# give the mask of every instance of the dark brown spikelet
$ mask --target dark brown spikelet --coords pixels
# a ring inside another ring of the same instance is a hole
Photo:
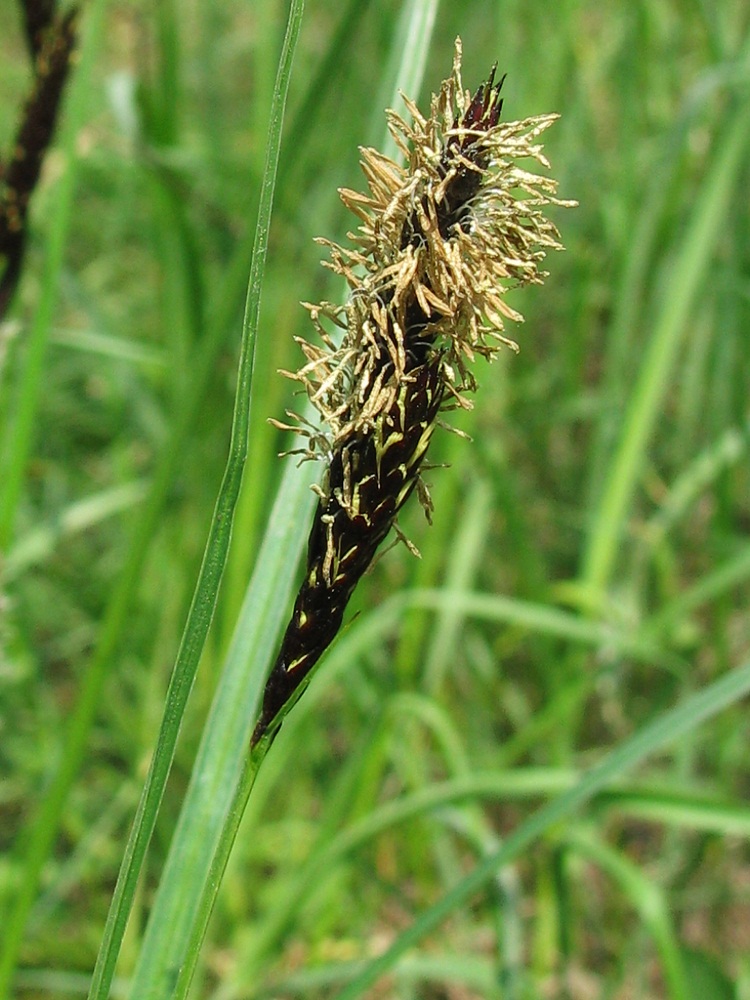
[[[370,194],[341,191],[342,200],[362,221],[351,250],[322,240],[332,254],[328,266],[346,279],[352,293],[346,305],[307,305],[324,347],[299,340],[308,363],[290,377],[302,383],[323,419],[323,429],[312,431],[303,423],[294,429],[308,437],[306,456],[328,462],[308,543],[306,570],[282,644],[267,684],[252,744],[276,730],[282,709],[299,696],[309,673],[340,630],[348,600],[416,485],[441,408],[471,405],[465,394],[476,387],[468,366],[478,352],[490,359],[503,343],[516,347],[501,334],[504,318],[521,319],[503,302],[504,283],[540,283],[545,275],[537,268],[547,249],[560,249],[557,231],[538,209],[555,200],[553,181],[520,170],[513,160],[524,155],[547,165],[534,138],[554,120],[555,115],[500,125],[502,81],[494,83],[495,69],[473,96],[463,90],[460,79],[460,44],[457,40],[453,72],[433,101],[428,120],[405,98],[413,122],[410,126],[390,111],[388,124],[407,165],[401,166],[371,148],[361,151]],[[342,341],[337,347],[319,319],[323,315],[345,329]]]
[[[20,278],[26,241],[26,224],[29,202],[40,175],[43,159],[53,136],[64,86],[71,64],[76,43],[77,9],[73,8],[58,18],[53,17],[54,5],[48,2],[37,3],[32,0],[24,5],[26,37],[34,66],[32,89],[23,109],[10,158],[0,171],[0,261],[5,261],[0,282],[0,319],[6,313]]]
[[[388,534],[399,510],[416,485],[421,464],[428,447],[443,396],[437,365],[421,364],[405,376],[401,391],[372,433],[353,436],[333,454],[308,541],[307,568],[281,648],[265,690],[261,716],[252,739],[255,744],[333,640],[341,626],[345,609],[356,585],[373,560],[379,546]]]

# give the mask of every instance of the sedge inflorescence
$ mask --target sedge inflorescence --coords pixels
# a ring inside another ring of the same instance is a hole
[[[457,39],[452,73],[432,100],[430,117],[424,117],[411,99],[403,98],[412,123],[392,111],[387,112],[390,131],[404,160],[403,166],[373,148],[361,148],[363,170],[370,190],[366,194],[342,188],[341,201],[361,220],[357,233],[349,233],[350,248],[319,238],[331,253],[327,266],[345,279],[351,292],[346,304],[306,304],[323,345],[298,339],[308,363],[288,376],[303,383],[322,420],[322,433],[310,434],[310,453],[325,460],[351,434],[370,432],[393,401],[414,363],[429,359],[440,367],[446,402],[470,406],[465,394],[477,388],[470,366],[477,354],[490,358],[504,345],[518,348],[503,332],[506,320],[523,321],[503,298],[510,286],[542,282],[547,273],[539,269],[548,249],[562,250],[558,230],[542,211],[547,204],[570,205],[555,198],[556,181],[523,168],[518,161],[529,158],[549,168],[538,138],[559,116],[550,114],[513,122],[500,122],[500,85],[490,80],[472,97],[461,82],[461,45]],[[335,344],[320,319],[324,316],[345,330],[340,344]]]
[[[302,384],[321,417],[321,427],[312,427],[300,417],[294,429],[307,437],[301,454],[327,463],[308,544],[306,572],[275,664],[268,680],[253,743],[276,730],[284,708],[298,696],[311,669],[339,631],[348,600],[409,495],[420,486],[420,472],[442,409],[471,405],[467,395],[476,389],[471,366],[477,354],[490,360],[503,345],[517,347],[504,333],[505,320],[522,320],[503,298],[509,287],[543,282],[541,265],[548,250],[562,248],[557,230],[542,210],[550,204],[568,205],[555,197],[556,181],[525,169],[519,162],[528,159],[548,168],[538,138],[558,116],[546,115],[508,123],[500,121],[502,80],[495,84],[494,74],[471,96],[460,81],[461,47],[457,39],[452,73],[432,100],[427,118],[405,97],[410,122],[388,111],[389,128],[404,161],[403,165],[369,147],[360,151],[369,192],[340,191],[342,200],[361,222],[348,248],[323,239],[330,256],[327,266],[346,280],[350,292],[346,304],[306,304],[319,335],[319,343],[298,339],[307,361],[297,372],[284,373]],[[326,320],[344,330],[338,344],[326,327]],[[429,514],[427,492],[419,491]]]

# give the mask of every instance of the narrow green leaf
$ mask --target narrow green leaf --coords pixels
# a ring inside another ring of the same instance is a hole
[[[678,252],[670,277],[671,294],[666,296],[641,362],[638,377],[629,404],[619,445],[613,458],[601,501],[595,512],[582,563],[583,583],[594,602],[598,601],[609,580],[620,543],[625,535],[625,521],[650,438],[657,420],[680,344],[689,327],[689,319],[727,216],[732,209],[732,200],[750,133],[750,101],[744,99],[736,108],[719,137],[712,163]]]
[[[303,0],[292,2],[274,91],[267,152],[249,282],[229,458],[212,525],[204,562],[170,689],[157,749],[130,839],[90,997],[106,997],[140,869],[172,761],[180,721],[212,614],[228,547],[232,516],[238,498],[247,446],[254,351],[283,120],[293,58],[304,10]],[[206,799],[207,781],[201,780],[188,795],[163,877],[132,984],[133,997],[184,996],[189,988],[217,886],[206,896],[201,892],[200,873],[205,872],[215,845],[210,833],[222,816],[215,808],[223,787],[212,789]],[[213,709],[196,765],[196,773],[218,777],[223,786],[227,769],[236,771],[245,754],[248,739],[242,735],[254,713],[254,706],[264,675],[255,673],[248,706],[226,682],[221,689],[228,702]],[[270,623],[273,600],[278,604],[287,586],[275,591],[262,586],[260,598],[267,604],[255,617],[256,624],[269,628],[258,636],[258,647],[276,634]],[[294,521],[284,514],[280,525],[277,511],[268,528],[265,547],[285,551]],[[302,512],[312,499],[303,476],[292,468],[299,508]],[[249,653],[241,643],[235,643],[229,657],[238,665],[231,678],[238,682]],[[184,906],[185,896],[195,895],[205,904],[196,909]],[[241,738],[237,743],[226,738],[230,732]],[[209,816],[195,815],[208,805]],[[296,559],[290,558],[285,565],[295,567]],[[171,914],[165,923],[162,912]]]
[[[573,788],[541,808],[513,832],[500,849],[485,860],[428,910],[389,947],[385,953],[368,963],[336,1000],[354,1000],[362,995],[410,949],[437,927],[453,912],[466,904],[473,894],[482,889],[500,868],[512,861],[555,824],[569,816],[596,793],[669,743],[693,731],[702,723],[750,692],[750,662],[720,679],[647,725],[612,751]]]

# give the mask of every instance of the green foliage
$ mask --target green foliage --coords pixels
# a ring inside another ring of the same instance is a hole
[[[209,906],[214,910],[190,995],[209,998],[365,996],[528,998],[546,996],[750,997],[747,716],[750,575],[749,330],[750,16],[739,0],[717,5],[670,0],[541,4],[307,2],[289,85],[256,346],[247,463],[216,614],[186,710],[170,722],[181,737],[120,954],[112,996],[169,997],[153,962],[195,961]],[[84,40],[57,141],[32,208],[32,239],[18,302],[2,333],[0,523],[7,539],[1,616],[0,761],[0,967],[9,997],[85,997],[133,816],[149,765],[228,453],[236,368],[286,4],[113,5],[93,0],[83,19]],[[549,258],[546,287],[522,292],[521,354],[478,363],[476,409],[454,417],[473,442],[436,433],[428,476],[436,508],[432,528],[413,502],[400,522],[424,558],[396,546],[360,585],[346,627],[258,770],[242,770],[262,671],[283,625],[317,469],[275,457],[289,442],[264,420],[294,404],[278,369],[299,366],[294,336],[311,331],[298,301],[334,297],[312,236],[344,237],[337,186],[358,187],[357,145],[382,143],[383,111],[397,85],[424,98],[449,71],[455,34],[461,32],[466,85],[477,85],[498,60],[509,118],[556,111],[563,116],[545,141],[562,194],[581,206],[556,216],[568,252]],[[26,59],[19,21],[0,43],[0,97],[9,114]],[[181,906],[195,924],[179,939]]]

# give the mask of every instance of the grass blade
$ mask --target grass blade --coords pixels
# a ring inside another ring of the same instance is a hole
[[[483,888],[499,869],[515,859],[554,824],[569,816],[599,791],[669,743],[693,731],[702,723],[750,692],[750,662],[743,666],[725,675],[711,685],[655,719],[609,753],[602,762],[590,770],[577,785],[540,809],[516,829],[499,850],[488,857],[440,900],[426,911],[384,954],[368,964],[338,996],[336,1000],[356,1000],[405,954],[452,913],[467,904],[472,895]]]
[[[732,209],[732,199],[750,133],[750,101],[743,100],[733,112],[717,146],[710,170],[686,232],[672,272],[671,285],[674,292],[666,297],[642,361],[636,385],[630,399],[621,439],[613,460],[600,503],[594,513],[587,545],[583,553],[582,570],[585,586],[595,607],[608,583],[620,543],[625,533],[625,521],[649,440],[655,426],[681,340],[688,327],[689,318],[728,214]]]
[[[226,558],[232,514],[238,497],[247,446],[252,370],[252,350],[258,325],[263,271],[266,256],[284,111],[294,55],[304,8],[303,0],[292,3],[274,91],[268,144],[247,298],[240,366],[229,460],[217,505],[201,574],[170,689],[157,751],[139,808],[125,857],[90,997],[106,998],[140,869],[172,761],[181,715],[190,689],[215,603],[220,577]],[[213,897],[208,904],[196,943],[191,947],[190,927],[196,922],[196,913],[179,905],[187,887],[181,873],[199,868],[199,860],[193,857],[184,868],[178,845],[186,845],[194,852],[212,843],[203,826],[194,827],[188,802],[176,835],[176,845],[165,870],[162,886],[147,933],[133,985],[133,996],[185,995],[190,985]],[[244,743],[237,748],[221,738],[217,754],[224,759],[229,750],[229,764],[243,755]],[[166,928],[158,916],[162,909],[181,912],[186,920],[170,920]],[[273,519],[266,537],[274,548],[280,543]],[[231,705],[241,707],[238,722],[248,718],[241,701],[232,696]],[[209,733],[221,732],[227,718],[221,714],[218,725],[208,727]],[[180,968],[179,981],[170,983],[173,968]],[[238,655],[243,667],[247,657],[244,647]],[[203,744],[210,757],[213,746],[210,740]],[[297,474],[298,485],[307,488],[302,476]],[[255,621],[268,621],[262,611]],[[278,593],[265,592],[278,602]],[[287,528],[294,521],[284,517]],[[174,951],[180,952],[180,959],[173,958]],[[187,828],[188,837],[179,836]],[[195,767],[200,769],[201,755]]]
[[[275,97],[282,102],[275,114],[270,132],[267,170],[263,181],[245,315],[228,460],[214,511],[203,560],[166,698],[165,710],[155,750],[128,841],[109,912],[89,994],[91,999],[105,1000],[108,995],[138,880],[172,764],[183,715],[215,609],[230,542],[234,511],[237,503],[247,454],[254,353],[259,315],[261,282],[264,268],[286,90]]]

